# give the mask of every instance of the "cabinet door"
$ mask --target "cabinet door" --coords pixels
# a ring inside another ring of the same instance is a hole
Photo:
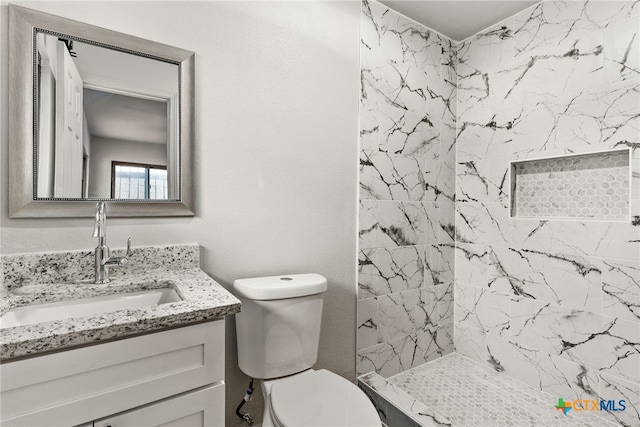
[[[4,426],[49,427],[52,419],[63,425],[75,425],[116,414],[216,383],[224,379],[224,320],[209,322],[51,354],[2,364],[0,368],[0,424]]]
[[[97,421],[93,423],[95,427],[137,427],[142,426],[185,427],[224,426],[225,416],[224,417],[225,386],[223,382],[216,385],[181,395]]]

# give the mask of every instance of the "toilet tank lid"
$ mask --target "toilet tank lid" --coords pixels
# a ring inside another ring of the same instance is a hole
[[[258,300],[269,300],[293,298],[317,294],[325,292],[327,288],[327,280],[320,274],[311,273],[309,274],[281,275],[279,276],[261,277],[235,280],[233,284],[233,288],[236,294],[247,299]]]

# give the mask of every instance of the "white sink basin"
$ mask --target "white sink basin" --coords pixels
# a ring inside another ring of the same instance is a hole
[[[102,314],[119,310],[144,308],[168,303],[182,301],[177,293],[171,288],[161,288],[128,293],[114,294],[81,299],[61,301],[52,303],[36,304],[15,308],[8,311],[0,317],[0,329],[33,324],[76,317],[82,317]]]

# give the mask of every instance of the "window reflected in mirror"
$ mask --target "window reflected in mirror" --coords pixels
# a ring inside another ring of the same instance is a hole
[[[167,199],[168,188],[167,181],[167,171],[166,166],[158,165],[141,164],[118,162],[112,162],[111,193],[111,199],[118,199],[151,200],[160,200]]]

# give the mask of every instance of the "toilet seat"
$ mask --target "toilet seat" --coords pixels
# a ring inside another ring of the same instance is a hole
[[[270,402],[274,423],[281,427],[297,427],[301,426],[310,427],[342,426],[357,427],[381,427],[381,422],[376,410],[363,391],[347,380],[327,370],[309,370],[291,377],[274,381],[271,389]]]

